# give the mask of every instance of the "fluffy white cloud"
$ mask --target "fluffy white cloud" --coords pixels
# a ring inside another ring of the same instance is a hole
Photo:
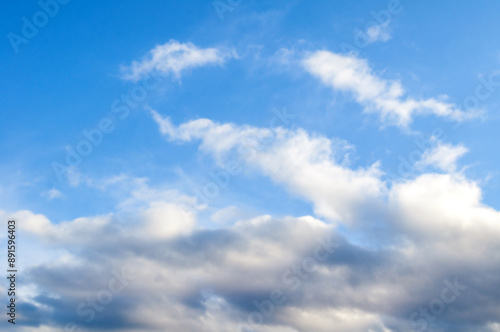
[[[424,174],[414,180],[394,185],[390,193],[390,202],[397,212],[398,224],[404,226],[412,235],[425,236],[426,240],[434,240],[459,241],[462,237],[472,240],[470,244],[473,245],[473,241],[477,241],[483,245],[500,235],[500,213],[493,209],[481,203],[482,193],[477,183],[466,179],[463,175],[451,174]],[[451,243],[445,242],[451,247]]]
[[[35,259],[24,263],[25,282],[31,291],[22,300],[23,305],[31,305],[33,325],[51,326],[54,332],[72,320],[84,327],[88,314],[78,315],[77,307],[99,293],[123,266],[132,267],[133,280],[100,311],[90,326],[97,331],[109,330],[109,317],[120,317],[112,327],[135,326],[137,331],[237,331],[238,327],[249,325],[258,332],[329,331],[333,325],[340,331],[368,331],[379,332],[412,331],[408,316],[441,295],[442,280],[459,277],[459,283],[468,287],[452,305],[454,309],[441,315],[437,319],[458,331],[480,330],[488,325],[494,332],[500,307],[494,295],[499,278],[500,254],[500,213],[481,204],[481,192],[477,184],[458,175],[430,174],[396,185],[387,193],[386,220],[396,230],[379,246],[352,244],[331,225],[311,216],[279,218],[264,216],[237,222],[216,230],[208,230],[199,226],[196,216],[171,200],[158,201],[138,210],[86,218],[55,224],[44,216],[27,211],[0,214],[3,218],[13,216],[20,220],[19,236],[37,244]],[[269,301],[276,290],[282,291],[283,301],[273,306],[269,316]],[[470,315],[478,317],[476,325],[469,329],[462,322]],[[252,323],[258,313],[264,317],[261,325]],[[366,224],[356,228],[360,234],[371,228]],[[39,259],[41,253],[51,253],[51,260]],[[368,207],[362,202],[350,208],[363,209]],[[429,327],[427,331],[438,332],[440,327]],[[371,237],[380,236],[368,231]]]
[[[25,223],[18,236],[37,240],[38,252],[57,252],[63,248],[73,253],[71,258],[53,257],[52,261],[31,261],[23,266],[26,276],[24,284],[32,290],[27,298],[20,298],[21,305],[29,305],[34,325],[51,326],[56,330],[72,321],[85,328],[85,319],[92,317],[88,304],[79,310],[79,305],[98,295],[114,276],[113,271],[121,271],[122,266],[128,266],[134,278],[128,282],[124,290],[114,294],[112,301],[96,311],[90,326],[98,331],[109,329],[109,317],[120,316],[122,320],[116,327],[131,325],[140,327],[141,331],[160,331],[180,329],[184,331],[236,331],[238,324],[246,320],[246,301],[252,301],[252,293],[263,293],[274,287],[290,287],[281,280],[281,274],[289,269],[298,258],[314,254],[314,250],[333,230],[331,226],[311,217],[277,219],[266,216],[240,222],[221,230],[209,231],[192,225],[196,216],[171,202],[154,203],[150,209],[136,212],[135,216],[110,215],[105,217],[81,218],[56,225],[43,216],[27,211],[9,213]],[[281,331],[294,330],[285,324]],[[121,306],[124,301],[131,301],[132,305]],[[274,331],[268,325],[262,331]],[[301,243],[294,243],[299,236]],[[191,221],[187,228],[186,219]],[[33,251],[30,257],[37,257]]]
[[[302,130],[289,130],[282,128],[267,129],[229,124],[219,124],[206,119],[201,119],[174,126],[168,118],[164,118],[153,110],[154,119],[159,123],[160,131],[171,139],[184,141],[199,140],[202,151],[211,154],[222,166],[228,159],[237,159],[244,165],[258,169],[266,176],[283,185],[293,193],[311,201],[315,207],[315,213],[332,221],[348,225],[354,222],[366,222],[364,212],[369,211],[372,217],[398,220],[393,226],[407,230],[412,238],[418,239],[423,231],[428,238],[435,237],[445,239],[455,230],[462,231],[468,227],[489,230],[497,223],[497,211],[481,204],[481,190],[476,182],[466,179],[463,175],[453,173],[456,169],[456,160],[468,150],[464,147],[440,143],[424,152],[420,165],[433,165],[451,174],[424,174],[411,181],[396,182],[391,187],[381,179],[383,173],[378,162],[365,169],[353,169],[342,160],[351,149],[347,143],[315,135],[310,135]]]
[[[170,40],[168,43],[157,46],[153,49],[140,61],[133,61],[131,65],[122,67],[123,78],[127,80],[138,81],[151,73],[163,75],[167,75],[172,74],[178,78],[182,72],[187,69],[209,65],[223,64],[228,59],[235,56],[234,51],[225,52],[215,48],[200,48],[191,43],[181,43],[175,40]]]
[[[378,113],[383,123],[406,127],[410,124],[414,115],[431,114],[457,121],[462,121],[471,117],[477,116],[478,112],[465,112],[460,109],[456,105],[432,98],[418,100],[411,97],[405,97],[404,89],[399,81],[384,79],[374,74],[367,61],[354,55],[342,55],[327,51],[316,51],[306,57],[303,61],[304,68],[311,74],[318,78],[326,85],[336,90],[351,93],[357,102],[361,104],[367,113]]]
[[[26,282],[32,291],[23,303],[32,303],[34,323],[52,327],[54,331],[72,320],[84,328],[87,315],[77,315],[77,307],[99,293],[122,266],[132,267],[133,280],[100,311],[90,326],[97,331],[109,330],[109,317],[121,317],[113,327],[135,326],[137,331],[160,331],[180,329],[184,331],[237,331],[239,326],[250,326],[259,332],[329,331],[333,325],[340,331],[369,331],[378,332],[413,331],[407,317],[440,295],[443,280],[458,277],[460,284],[467,285],[467,291],[453,303],[453,311],[439,316],[439,320],[454,327],[455,331],[470,331],[461,322],[469,315],[480,316],[476,330],[488,324],[492,329],[500,311],[500,305],[490,293],[496,290],[487,287],[499,281],[500,246],[498,242],[500,220],[498,212],[480,203],[481,191],[473,182],[452,175],[428,175],[398,185],[391,190],[387,206],[388,220],[398,231],[380,248],[353,244],[341,237],[334,227],[311,216],[279,218],[264,216],[238,222],[217,230],[202,229],[196,222],[196,217],[173,202],[165,201],[126,215],[114,214],[97,217],[81,218],[55,225],[45,217],[26,211],[7,214],[24,221],[20,236],[37,240],[39,253],[61,250],[70,251],[66,259],[54,255],[53,261],[30,262],[24,265]],[[280,304],[274,304],[269,315],[269,301],[276,290],[282,291],[283,299]],[[262,324],[254,324],[252,318],[262,311]],[[332,239],[341,246],[329,247]],[[430,327],[428,331],[438,332],[439,328]]]

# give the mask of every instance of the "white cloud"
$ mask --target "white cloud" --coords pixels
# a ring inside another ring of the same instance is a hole
[[[54,188],[42,193],[42,196],[46,197],[50,200],[59,199],[65,198],[65,195],[63,194],[58,190]]]
[[[191,43],[181,43],[175,40],[170,40],[168,43],[157,46],[153,49],[140,61],[133,61],[131,65],[122,67],[123,78],[127,80],[137,81],[152,73],[163,75],[167,75],[172,74],[178,78],[182,72],[188,69],[198,67],[209,65],[223,64],[226,60],[235,56],[234,51],[224,51],[214,48],[200,48]]]
[[[437,146],[431,149],[425,151],[421,159],[417,162],[415,166],[422,168],[428,166],[433,166],[443,171],[450,172],[454,172],[457,168],[456,164],[458,159],[467,153],[468,149],[462,145],[454,146],[450,144],[446,144],[438,142]]]
[[[383,123],[405,127],[409,125],[415,115],[431,114],[457,121],[461,121],[478,115],[478,111],[465,113],[455,105],[433,98],[417,100],[411,97],[405,97],[404,89],[399,81],[384,79],[375,75],[366,60],[358,58],[354,55],[342,55],[327,51],[317,51],[307,56],[303,61],[303,66],[308,72],[317,77],[326,85],[336,90],[351,93],[357,102],[362,105],[366,113],[378,113]]]
[[[350,243],[341,237],[333,226],[311,216],[279,218],[264,216],[238,222],[217,230],[203,230],[195,222],[186,224],[181,214],[191,214],[171,202],[165,201],[128,215],[124,221],[116,214],[76,219],[59,225],[29,211],[10,213],[22,221],[19,235],[27,239],[30,235],[47,245],[37,248],[40,253],[64,249],[73,253],[72,264],[58,259],[50,263],[34,260],[25,265],[26,283],[31,289],[30,301],[35,307],[41,324],[63,325],[75,316],[76,308],[83,298],[94,297],[112,275],[110,271],[124,265],[133,266],[135,280],[130,282],[122,293],[114,295],[112,303],[99,312],[100,317],[122,316],[123,323],[136,326],[138,330],[163,331],[167,330],[198,331],[236,331],[239,324],[248,324],[248,316],[260,310],[255,304],[269,300],[271,292],[278,289],[284,292],[285,302],[274,306],[273,313],[257,329],[268,332],[329,331],[333,325],[340,331],[371,331],[376,332],[411,331],[408,321],[409,314],[438,297],[443,279],[460,275],[460,283],[467,285],[469,291],[453,304],[452,314],[441,314],[438,321],[453,327],[455,332],[470,331],[462,327],[462,317],[480,317],[474,327],[479,330],[488,325],[494,330],[500,308],[495,298],[500,262],[498,238],[500,234],[500,213],[481,204],[481,191],[474,183],[458,176],[433,174],[397,185],[390,192],[387,210],[399,233],[377,250]],[[340,244],[325,261],[317,262],[304,277],[302,265],[330,235]],[[96,320],[93,324],[104,331],[107,321]],[[429,327],[428,331],[437,332],[439,328]],[[358,209],[367,207],[362,204],[352,208]],[[43,294],[53,294],[48,301]],[[408,241],[399,241],[403,235]]]
[[[188,122],[175,127],[168,118],[164,118],[155,111],[150,111],[159,125],[160,131],[170,139],[183,141],[200,140],[200,149],[212,155],[221,166],[230,154],[245,164],[258,169],[278,183],[284,184],[291,192],[313,202],[316,213],[333,221],[350,222],[356,220],[358,204],[377,200],[386,189],[384,184],[380,179],[381,174],[378,163],[365,168],[353,170],[343,165],[351,149],[344,141],[332,140],[319,136],[311,136],[302,130],[288,130],[280,127],[272,129],[247,126],[236,126],[232,124],[219,124],[207,119],[200,119]]]
[[[258,169],[266,176],[285,187],[292,193],[313,203],[315,214],[335,223],[368,229],[381,220],[387,224],[388,229],[411,242],[425,240],[440,248],[445,243],[450,249],[454,246],[446,242],[455,239],[457,248],[466,243],[471,246],[476,242],[482,243],[489,250],[496,250],[494,238],[500,234],[500,213],[481,203],[482,196],[480,188],[476,182],[466,179],[461,173],[455,173],[457,159],[467,151],[462,145],[454,146],[441,143],[424,153],[421,163],[438,167],[452,174],[423,174],[415,179],[389,185],[381,180],[382,172],[377,163],[367,168],[352,169],[349,165],[341,162],[346,153],[347,143],[340,144],[332,139],[308,134],[302,130],[288,130],[281,128],[267,129],[229,124],[217,124],[205,118],[175,126],[157,113],[153,112],[162,132],[173,140],[189,141],[197,139],[203,152],[211,154],[222,166],[226,160],[238,160],[248,168]],[[257,137],[266,137],[266,144],[259,144]],[[443,256],[435,254],[436,259],[449,256],[443,252]]]
[[[358,29],[355,33],[356,34],[355,38],[361,39],[367,44],[376,42],[380,41],[384,42],[388,41],[391,37],[389,24],[378,24],[370,26],[365,32]]]
[[[460,246],[460,239],[467,239],[472,246],[474,242],[484,244],[496,245],[494,239],[500,237],[500,212],[481,203],[482,192],[478,184],[467,179],[461,174],[424,174],[412,181],[396,184],[391,190],[389,197],[390,204],[397,212],[399,224],[409,230],[411,235],[421,236],[425,235],[425,241],[441,241],[452,248],[453,244],[446,241],[454,241],[455,245]]]
[[[26,286],[32,289],[30,299],[40,324],[63,325],[74,318],[77,306],[83,299],[94,297],[112,275],[110,271],[126,265],[134,267],[135,278],[98,316],[105,320],[92,322],[96,329],[105,331],[110,317],[121,316],[124,324],[136,326],[137,330],[166,331],[236,331],[239,324],[247,324],[249,315],[260,311],[255,304],[269,300],[272,290],[282,290],[286,298],[258,328],[267,332],[328,331],[335,325],[339,331],[371,331],[376,332],[411,331],[407,316],[440,296],[440,286],[445,278],[452,280],[456,277],[469,288],[438,321],[458,332],[482,330],[489,325],[493,329],[497,326],[500,306],[495,296],[500,273],[500,212],[481,204],[481,191],[476,183],[456,174],[426,174],[415,179],[396,184],[382,195],[384,214],[372,210],[369,198],[345,206],[342,215],[354,215],[353,210],[368,210],[381,227],[390,223],[393,232],[386,236],[371,232],[371,220],[360,223],[355,229],[358,235],[368,234],[370,241],[380,241],[376,249],[369,245],[356,245],[341,237],[335,226],[311,216],[278,218],[266,215],[239,221],[216,230],[204,230],[197,222],[197,217],[174,202],[175,197],[151,195],[156,189],[141,190],[145,195],[130,194],[136,199],[149,201],[149,205],[126,213],[80,218],[57,225],[44,216],[27,211],[0,214],[3,219],[13,216],[20,220],[19,236],[38,244],[37,253],[53,253],[54,261],[34,259],[25,261]],[[298,187],[293,168],[300,172],[308,168],[318,175],[317,180],[306,172],[300,187],[305,191],[317,188],[322,180],[325,187],[338,185],[330,176],[358,173],[346,166],[338,173],[331,171],[336,165],[333,157],[317,147],[329,145],[326,139],[293,131],[271,143],[269,150],[258,151],[247,163],[261,168],[267,176],[278,176],[260,163],[268,162],[285,173],[280,183]],[[330,237],[340,244],[324,261],[317,262],[304,277],[303,263],[315,254],[316,247]],[[341,195],[323,188],[315,199],[333,204]],[[463,321],[472,315],[477,318],[472,330],[464,329]],[[62,249],[72,253],[64,259],[54,253]],[[427,331],[438,332],[440,327],[430,327]],[[214,123],[208,132],[217,133]],[[53,294],[48,300],[45,294]]]

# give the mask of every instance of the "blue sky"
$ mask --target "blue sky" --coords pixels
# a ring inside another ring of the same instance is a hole
[[[266,249],[292,246],[279,265],[286,266],[290,255],[300,260],[311,245],[308,239],[331,231],[345,242],[345,258],[330,258],[325,272],[281,308],[257,331],[320,331],[337,321],[340,331],[418,331],[407,320],[413,309],[431,301],[445,279],[468,278],[468,296],[425,329],[439,331],[499,331],[499,296],[480,297],[498,285],[498,276],[479,283],[472,272],[477,257],[484,276],[494,272],[498,252],[500,163],[497,146],[500,94],[499,4],[494,2],[438,1],[239,1],[67,1],[40,1],[5,4],[0,25],[4,38],[0,46],[2,56],[0,162],[0,216],[27,220],[20,230],[36,243],[25,249],[28,256],[43,252],[44,259],[26,258],[25,306],[34,312],[26,315],[25,331],[64,330],[65,322],[83,320],[75,311],[81,296],[55,286],[51,273],[75,273],[65,261],[86,262],[101,249],[104,263],[94,267],[104,275],[124,258],[115,250],[130,250],[134,262],[156,251],[142,248],[148,236],[134,229],[144,222],[162,249],[168,248],[195,261],[200,254],[188,244],[201,239],[210,249],[221,241],[221,252],[213,253],[201,244],[213,264],[224,255],[224,268],[212,272],[229,283],[246,269],[230,274],[236,256],[270,278],[275,271],[233,243],[263,243]],[[208,277],[199,276],[173,293],[166,291],[166,299],[151,303],[178,311],[185,323],[168,320],[151,323],[130,319],[126,298],[145,300],[160,289],[131,288],[85,328],[97,330],[138,329],[223,331],[222,327],[196,319],[196,310],[234,325],[252,311],[252,301],[276,286],[264,282],[246,291],[234,285],[226,288]],[[379,310],[345,293],[344,303],[329,303],[322,312],[308,299],[326,280],[372,292],[374,300],[394,302]],[[388,268],[427,271],[439,266],[439,271],[419,278],[421,298],[409,291],[382,296],[386,281],[393,280],[405,290],[410,278],[404,273],[387,273]],[[465,258],[453,257],[445,247],[450,240],[460,249],[479,242],[485,245]],[[334,272],[343,259],[352,278],[364,287],[357,288]],[[92,232],[119,236],[103,249]],[[284,234],[305,234],[290,242],[267,232],[282,228]],[[182,275],[171,258],[153,263]],[[27,25],[45,17],[34,36],[26,36]],[[302,313],[325,318],[316,324],[298,319]],[[466,318],[474,305],[484,309],[476,320]],[[85,293],[95,293],[99,281],[85,283]],[[201,196],[208,186],[217,192],[205,201]],[[352,313],[352,324],[344,324],[336,318]],[[226,173],[231,161],[238,170],[234,175]],[[415,254],[413,266],[401,262]],[[105,324],[110,319],[119,320],[123,325]],[[68,158],[78,158],[74,165],[68,165]],[[82,242],[71,240],[82,233]],[[90,147],[88,154],[77,151]],[[436,251],[438,258],[427,257]]]

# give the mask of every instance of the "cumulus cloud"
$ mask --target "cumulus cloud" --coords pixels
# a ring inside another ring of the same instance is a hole
[[[53,253],[50,261],[33,260],[24,265],[25,285],[31,289],[19,303],[23,310],[30,310],[30,327],[24,331],[62,330],[70,322],[98,331],[129,329],[133,331],[246,331],[242,327],[271,332],[330,331],[333,325],[339,331],[369,331],[380,332],[413,331],[423,316],[418,310],[440,297],[444,286],[455,283],[466,286],[450,305],[453,309],[440,314],[426,329],[432,332],[442,331],[443,326],[461,332],[494,329],[498,326],[500,306],[496,284],[500,281],[500,243],[500,212],[481,204],[481,192],[477,184],[458,175],[432,174],[399,184],[387,194],[386,221],[397,231],[381,245],[353,243],[332,224],[310,216],[277,218],[267,215],[237,221],[222,228],[212,230],[202,227],[197,216],[172,201],[164,201],[130,213],[80,218],[57,225],[44,216],[27,211],[0,214],[3,219],[7,214],[24,221],[19,235],[34,240],[38,252]],[[100,309],[92,312],[88,300],[100,299],[117,273],[126,275],[123,290],[115,293],[109,303],[96,302]],[[415,311],[417,320],[408,319]],[[474,324],[467,318],[474,316]]]
[[[155,204],[145,211],[138,211],[132,221],[124,222],[118,214],[99,217],[82,218],[56,225],[43,216],[25,210],[9,214],[26,223],[21,230],[23,236],[36,238],[40,251],[48,252],[63,249],[72,252],[71,263],[59,256],[49,263],[38,264],[34,261],[25,266],[26,283],[33,286],[34,292],[20,304],[31,305],[33,325],[52,326],[55,330],[71,322],[100,331],[128,326],[136,326],[138,330],[162,331],[180,329],[187,331],[235,331],[240,320],[245,321],[251,302],[272,287],[289,287],[281,279],[281,274],[289,269],[302,256],[313,255],[314,249],[334,234],[333,228],[321,221],[310,217],[276,219],[268,216],[242,221],[223,229],[211,231],[194,225],[194,216],[174,203],[164,201],[162,207]],[[124,290],[114,295],[113,300],[92,314],[89,306],[78,307],[89,298],[98,298],[101,291],[124,265],[134,278],[128,281]],[[186,226],[186,215],[190,216],[193,223]],[[108,325],[111,317],[117,318],[114,324]],[[299,235],[302,242],[293,244]],[[179,225],[173,231],[171,224]]]
[[[423,174],[418,177],[389,185],[382,180],[381,164],[355,169],[343,158],[353,150],[347,142],[305,132],[301,129],[265,128],[220,124],[204,118],[176,126],[156,112],[151,111],[161,130],[171,141],[192,142],[223,165],[230,159],[239,161],[244,168],[254,168],[314,206],[315,215],[275,217],[268,214],[244,219],[233,206],[217,211],[226,223],[216,229],[207,228],[202,216],[187,209],[182,202],[194,199],[171,188],[151,187],[146,180],[119,176],[108,185],[128,189],[117,210],[107,214],[57,222],[32,211],[0,212],[0,219],[19,219],[19,238],[24,239],[22,295],[19,299],[19,312],[29,312],[29,320],[22,323],[20,331],[63,331],[69,322],[94,331],[123,330],[140,331],[250,331],[276,332],[331,331],[333,325],[337,331],[409,332],[422,327],[423,320],[429,332],[448,330],[460,332],[495,331],[500,324],[500,294],[497,286],[500,282],[500,212],[483,203],[480,185],[461,174]],[[447,310],[434,315],[435,300],[441,298],[444,287],[453,288],[454,300],[445,304]],[[0,288],[0,301],[7,301],[5,289]],[[110,302],[105,295],[113,290]],[[117,292],[118,279],[123,280]]]
[[[303,66],[309,73],[318,78],[326,85],[334,89],[352,94],[355,100],[364,107],[365,113],[377,113],[384,124],[406,127],[411,123],[415,115],[431,114],[455,121],[462,121],[478,115],[480,111],[473,111],[465,112],[456,105],[433,98],[423,99],[417,99],[407,96],[403,87],[399,81],[385,79],[374,74],[367,61],[354,55],[344,55],[326,51],[317,51],[308,55],[302,62]]]
[[[500,214],[495,210],[481,203],[482,192],[477,183],[466,179],[463,175],[455,174],[424,174],[414,180],[395,185],[390,194],[390,202],[396,207],[394,211],[401,211],[397,214],[401,217],[399,224],[410,228],[413,235],[424,234],[426,240],[435,239],[460,241],[459,236],[484,243],[486,239],[494,240],[500,230],[499,218]],[[483,239],[473,237],[480,231]],[[465,233],[469,229],[476,229],[471,233]],[[446,245],[451,245],[446,241]]]
[[[172,74],[179,79],[182,72],[188,69],[202,66],[222,64],[229,58],[235,57],[234,51],[223,51],[216,48],[200,48],[190,42],[186,43],[181,43],[175,40],[171,40],[165,44],[156,46],[140,61],[134,61],[128,66],[121,67],[124,80],[137,81],[152,73],[162,75],[168,75]]]
[[[327,319],[332,319],[344,311],[348,318],[349,307],[356,320],[347,319],[345,330],[400,331],[413,331],[425,318],[419,308],[430,308],[430,303],[440,296],[443,286],[453,282],[467,287],[453,305],[454,311],[439,315],[440,322],[427,321],[429,331],[440,331],[440,326],[453,326],[454,330],[463,331],[486,328],[500,311],[498,296],[487,293],[492,291],[490,278],[497,279],[500,244],[496,241],[500,235],[500,213],[482,203],[482,194],[479,185],[454,171],[455,156],[465,153],[464,147],[441,144],[426,152],[426,156],[440,156],[428,159],[451,174],[423,174],[412,180],[406,180],[389,186],[380,179],[382,173],[377,164],[364,169],[353,169],[347,164],[340,162],[346,145],[324,137],[308,134],[301,130],[271,129],[215,123],[205,118],[175,126],[167,119],[153,112],[161,130],[170,140],[198,141],[201,151],[209,153],[223,165],[225,160],[237,158],[246,166],[257,168],[265,175],[288,188],[291,192],[305,198],[314,204],[316,214],[334,223],[349,227],[354,224],[358,236],[380,249],[374,250],[347,242],[327,261],[333,265],[318,270],[313,284],[305,283],[303,292],[294,296],[290,306],[286,305],[276,318],[279,326],[288,325],[299,331],[304,330],[321,331],[328,323],[320,324],[320,319],[293,321],[292,317],[321,317],[329,307],[333,311]],[[473,327],[463,326],[467,316],[480,307],[482,320]],[[293,315],[287,316],[296,300],[301,303]],[[243,147],[249,141],[254,148],[248,150]],[[258,145],[264,137],[266,144]],[[340,327],[342,320],[336,320]]]

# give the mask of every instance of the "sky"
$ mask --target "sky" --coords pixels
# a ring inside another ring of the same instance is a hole
[[[0,244],[7,256],[7,220],[17,221],[16,325],[9,323],[5,308],[0,329],[7,331],[166,331],[313,332],[500,331],[500,157],[497,153],[500,95],[499,3],[493,2],[392,0],[326,1],[257,1],[245,0],[129,1],[32,0],[4,4],[0,26],[2,32],[0,72],[0,219],[4,220]],[[0,286],[0,303],[9,304],[7,279]],[[0,265],[7,275],[6,258]]]

